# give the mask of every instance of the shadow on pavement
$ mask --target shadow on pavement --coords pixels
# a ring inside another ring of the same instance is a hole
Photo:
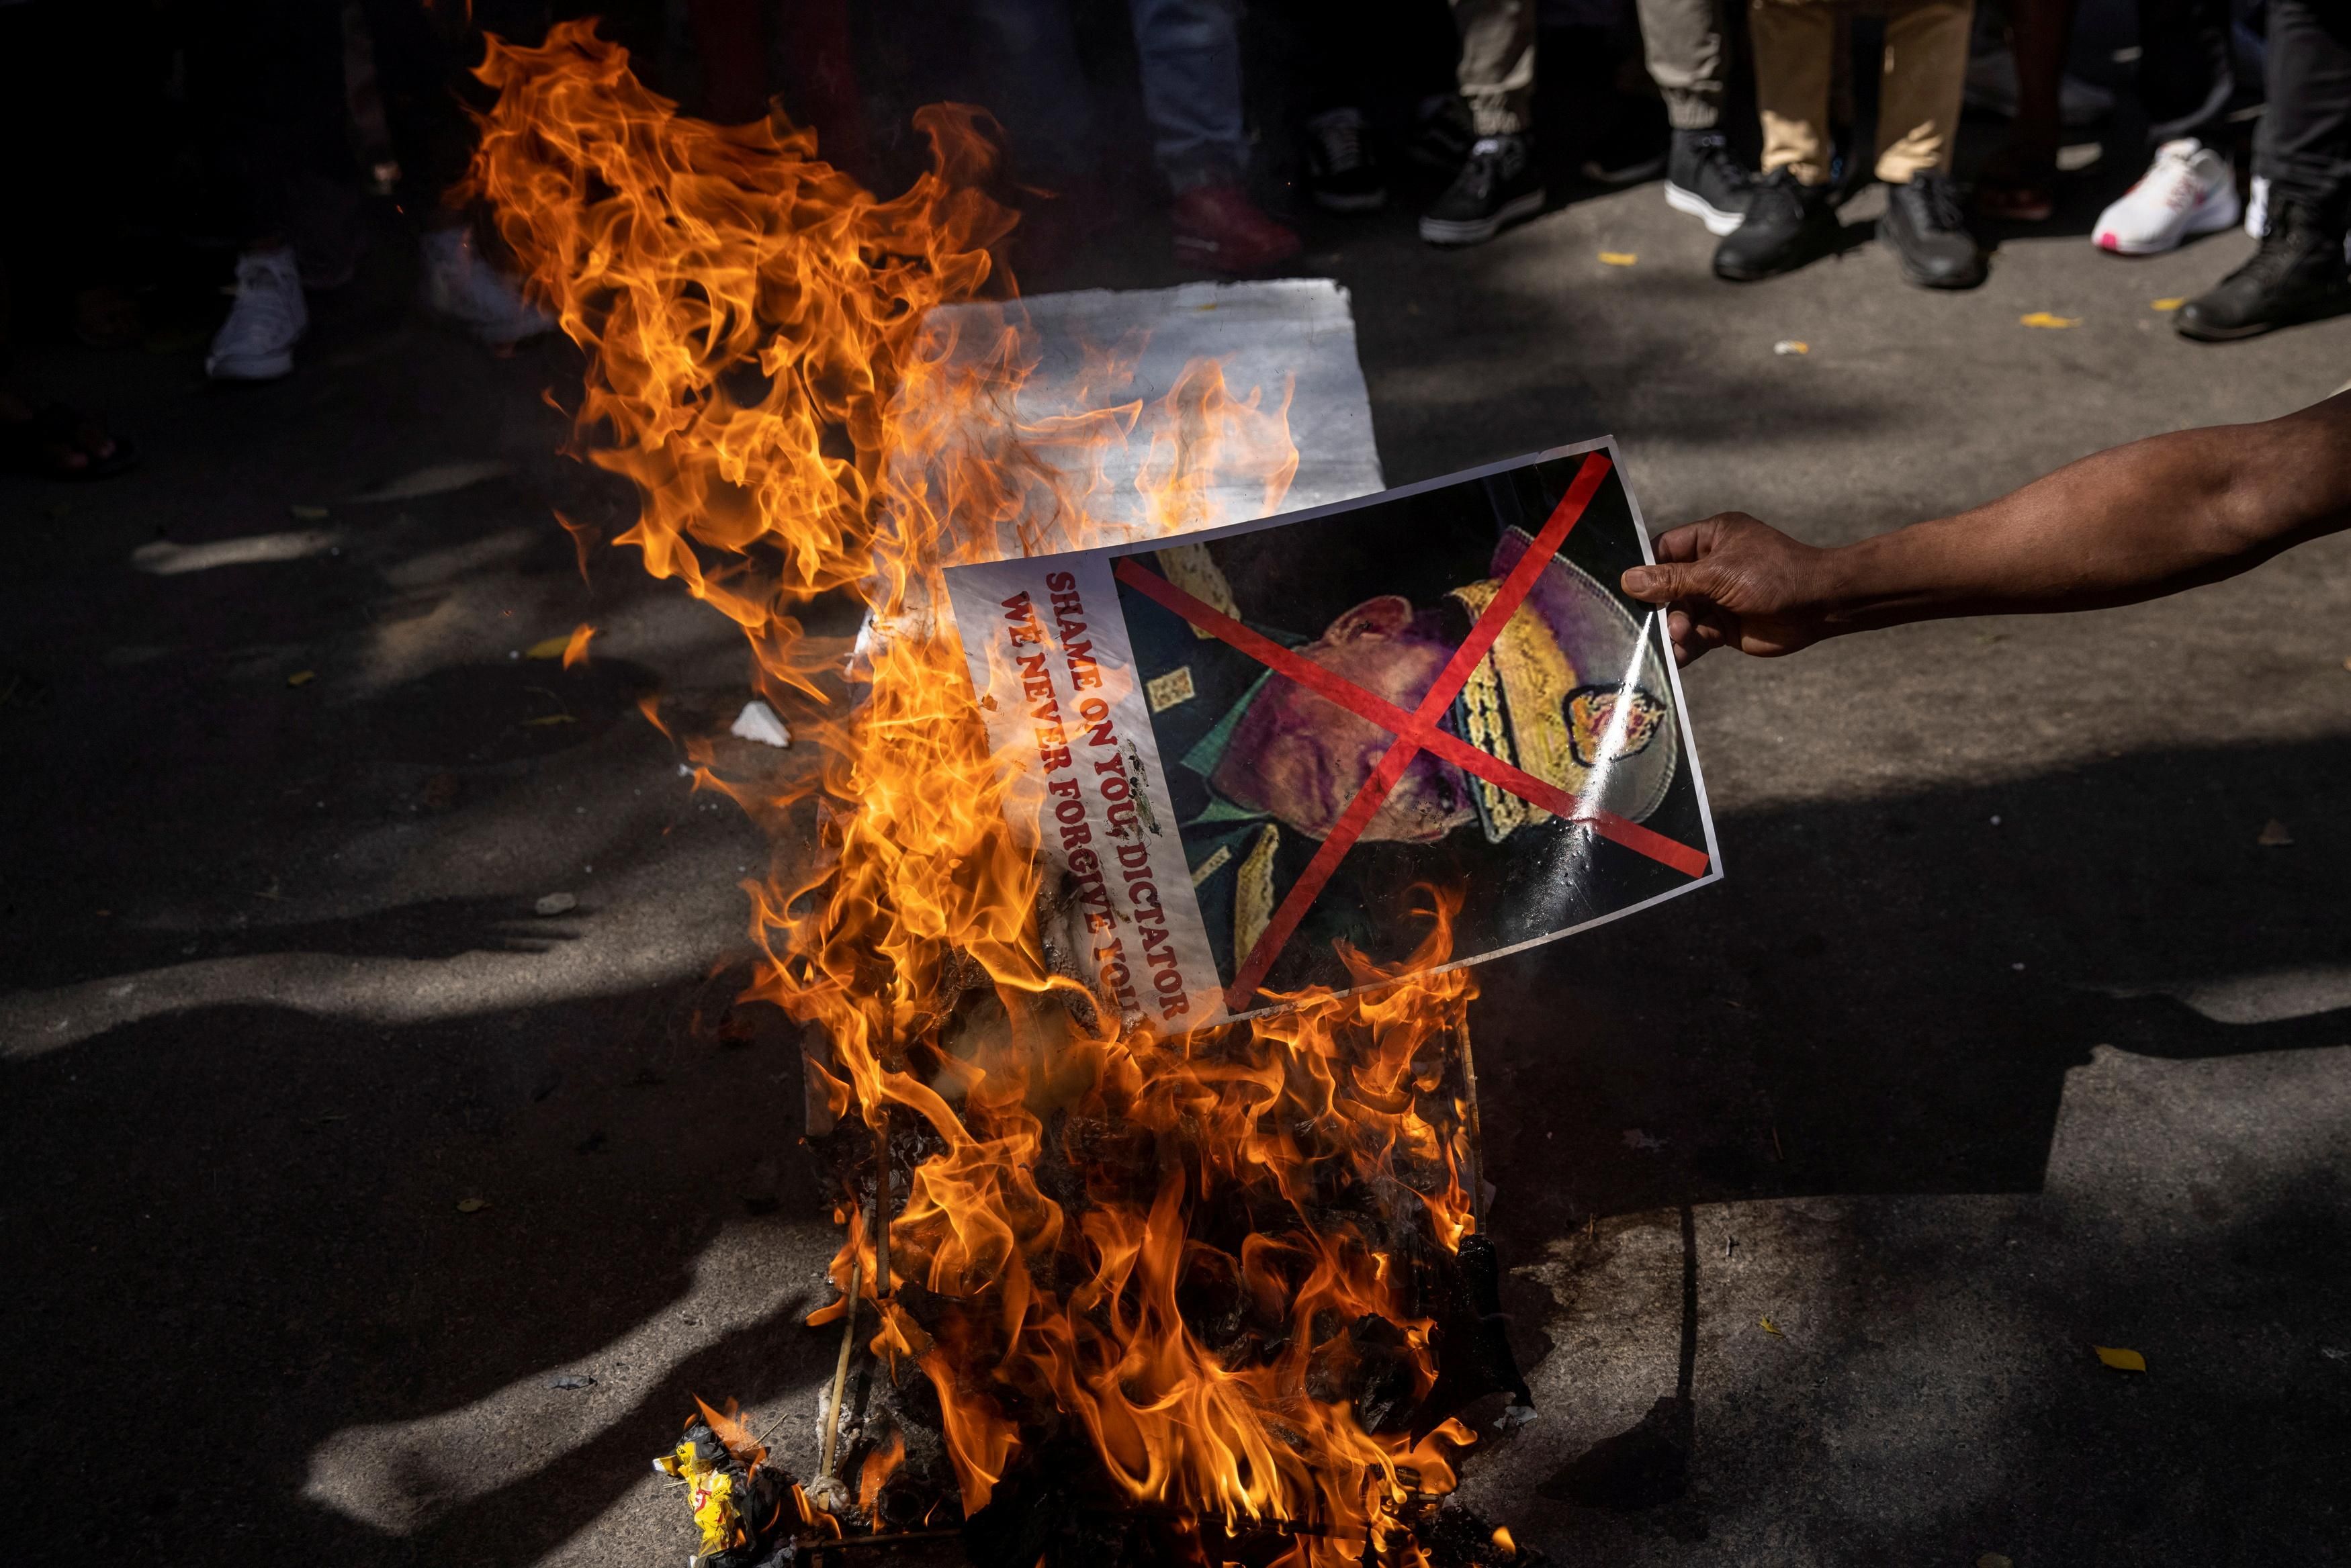
[[[604,1367],[590,1396],[548,1391],[514,1407],[514,1475],[475,1496],[434,1499],[445,1476],[410,1480],[415,1533],[392,1536],[303,1498],[314,1454],[349,1428],[430,1419],[611,1347],[687,1301],[715,1243],[775,1263],[822,1228],[820,1196],[794,1149],[801,1107],[797,1034],[772,1012],[712,1030],[740,977],[413,1028],[380,1029],[254,1007],[159,1017],[11,1067],[0,1137],[16,1287],[9,1303],[11,1538],[30,1556],[157,1553],[176,1562],[528,1563],[590,1523],[634,1483],[693,1395],[753,1400],[815,1376],[830,1352],[795,1326],[805,1274],[754,1317],[703,1342],[683,1323],[684,1358],[638,1369]],[[2351,763],[2351,741],[2155,753],[1995,785],[1746,813],[1720,824],[1730,881],[1666,911],[1485,969],[1477,1022],[1489,1168],[1505,1175],[1495,1229],[1519,1262],[1613,1216],[1679,1209],[1685,1257],[1680,1386],[1633,1430],[1572,1464],[1552,1490],[1585,1502],[1634,1511],[1678,1497],[1693,1446],[1690,1355],[1697,1331],[1690,1205],[1795,1195],[2031,1193],[2042,1183],[2065,1074],[2099,1044],[2172,1058],[2340,1044],[2341,1013],[2224,1025],[2153,991],[2216,977],[2351,961],[2324,894],[2351,872],[2351,840],[2316,809]],[[127,1504],[93,1512],[55,1474],[57,1434],[125,1423],[170,1458]],[[2285,1202],[2212,1241],[2287,1259],[2338,1219]],[[398,911],[316,935],[428,958],[447,945]],[[2323,1443],[2230,1460],[2325,1489]],[[2129,1489],[2070,1501],[2076,1513],[2126,1515]],[[2253,843],[2271,814],[2297,822],[2293,846]],[[2260,1415],[2291,1432],[2318,1418],[2312,1408]],[[497,900],[457,901],[465,919],[496,923]],[[588,1420],[562,1400],[607,1399]],[[1770,1459],[1717,1455],[1733,1470]]]

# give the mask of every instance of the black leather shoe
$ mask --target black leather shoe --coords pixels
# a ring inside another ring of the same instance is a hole
[[[2308,207],[2291,202],[2274,212],[2256,255],[2210,290],[2181,307],[2174,320],[2181,336],[2199,341],[2224,341],[2253,337],[2280,327],[2351,311],[2351,278],[2346,278],[2343,228],[2322,223]]]
[[[1970,289],[1983,283],[1987,269],[1976,240],[1967,228],[1955,185],[1949,177],[1932,171],[1917,173],[1907,182],[1888,187],[1886,213],[1879,226],[1879,234],[1896,257],[1905,278],[1916,286],[1941,289]]]
[[[1837,250],[1841,230],[1826,187],[1805,187],[1787,169],[1780,169],[1756,182],[1745,217],[1719,244],[1712,264],[1717,275],[1731,281],[1753,281],[1792,271]]]

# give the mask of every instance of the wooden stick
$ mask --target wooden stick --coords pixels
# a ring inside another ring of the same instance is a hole
[[[877,1313],[893,1290],[890,1263],[890,1194],[893,1173],[890,1142],[890,1112],[886,1104],[881,1107],[875,1133],[877,1168],[877,1188],[873,1231],[876,1262],[874,1283],[877,1301]]]
[[[1463,1071],[1471,1159],[1470,1186],[1473,1221],[1478,1233],[1486,1233],[1486,1201],[1482,1172],[1483,1156],[1476,1074],[1468,1023],[1466,1017],[1453,1032],[1457,1040]]]
[[[856,1324],[862,1292],[862,1257],[853,1253],[843,1332],[831,1387],[831,1401],[825,1412],[820,1446],[820,1475],[828,1479],[833,1476],[841,1406],[847,1374],[855,1342]]]

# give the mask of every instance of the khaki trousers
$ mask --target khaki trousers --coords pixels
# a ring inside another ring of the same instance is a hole
[[[1638,0],[1637,12],[1646,69],[1665,102],[1670,125],[1676,130],[1706,130],[1718,127],[1725,84],[1726,55],[1716,0]]]
[[[1457,79],[1479,136],[1524,134],[1531,129],[1531,104],[1535,66],[1535,0],[1451,0],[1451,12],[1461,40]]]
[[[1959,115],[1974,0],[1881,0],[1886,26],[1877,134],[1876,176],[1886,184],[1905,183],[1918,172],[1948,171]],[[1803,184],[1824,184],[1830,177],[1831,140],[1828,120],[1841,5],[1834,0],[1750,0],[1750,26],[1764,142],[1762,171],[1789,168]]]

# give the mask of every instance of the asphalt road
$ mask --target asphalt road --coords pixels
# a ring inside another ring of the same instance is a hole
[[[0,840],[0,1204],[7,1555],[17,1561],[468,1565],[673,1561],[689,1546],[684,1512],[646,1471],[694,1394],[740,1398],[801,1450],[830,1338],[799,1328],[831,1240],[796,1150],[800,1081],[789,1027],[729,1002],[743,971],[746,875],[768,851],[731,803],[689,793],[675,748],[635,712],[651,691],[684,732],[721,728],[746,692],[733,629],[609,551],[583,583],[550,508],[609,526],[628,500],[558,452],[574,360],[559,343],[497,361],[413,317],[396,268],[322,316],[298,375],[263,389],[207,389],[193,354],[28,357],[28,379],[99,406],[144,449],[138,473],[99,487],[0,486],[0,761],[9,823]],[[1543,1416],[1474,1462],[1469,1496],[1563,1563],[2315,1564],[2351,1555],[2341,1479],[2351,1467],[2351,962],[2341,889],[2350,870],[2351,540],[2331,540],[2181,600],[2087,617],[1928,626],[1824,647],[1782,666],[1707,659],[1687,686],[1729,871],[1719,888],[1483,971],[1475,1024],[1510,1299]],[[1732,289],[1707,274],[1708,238],[1646,188],[1574,203],[1467,254],[1423,249],[1403,213],[1319,228],[1302,268],[1349,286],[1390,483],[1610,431],[1653,527],[1735,505],[1825,542],[1975,504],[2085,452],[2156,431],[2285,412],[2351,378],[2351,320],[2217,349],[2179,342],[2149,302],[2195,292],[2250,249],[2232,233],[2145,263],[2097,255],[2080,235],[2126,169],[2095,181],[2046,233],[2006,240],[1986,288],[1949,298],[1908,290],[1875,244],[1777,283]],[[1148,226],[1035,278],[1046,286],[1172,282]],[[586,618],[603,629],[585,673],[517,655]],[[810,755],[724,742],[737,770],[805,768]],[[204,546],[297,533],[269,561]],[[2107,1370],[2092,1345],[2139,1350],[2145,1375]]]

